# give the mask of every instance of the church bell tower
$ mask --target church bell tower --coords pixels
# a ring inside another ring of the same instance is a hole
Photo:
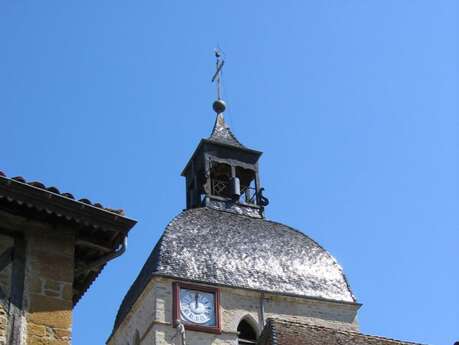
[[[269,201],[263,195],[259,173],[259,162],[262,152],[245,147],[231,131],[224,119],[225,106],[220,93],[220,78],[224,62],[217,51],[217,68],[212,80],[217,82],[217,97],[212,106],[217,116],[210,137],[201,140],[182,172],[186,182],[186,208],[169,222],[136,279],[125,296],[118,311],[108,345],[255,345],[270,318],[290,319],[343,330],[358,331],[356,316],[360,306],[356,301],[341,267],[327,251],[304,233],[291,227],[265,218],[264,209]]]

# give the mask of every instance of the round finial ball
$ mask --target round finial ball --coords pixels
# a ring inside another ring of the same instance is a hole
[[[213,110],[218,114],[223,113],[225,111],[226,107],[226,105],[224,101],[222,100],[216,100],[213,104]]]

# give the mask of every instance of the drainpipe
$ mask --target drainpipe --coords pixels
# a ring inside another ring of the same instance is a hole
[[[264,305],[265,297],[264,293],[261,293],[260,298],[260,320],[261,318],[262,329],[264,328],[265,324],[265,312]]]
[[[78,274],[83,273],[85,273],[93,270],[124,254],[127,248],[127,236],[125,236],[123,241],[121,245],[115,250],[90,263],[86,266],[85,267],[78,270],[77,271]]]

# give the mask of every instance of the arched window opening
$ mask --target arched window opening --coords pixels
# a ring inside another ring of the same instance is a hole
[[[242,320],[239,324],[237,329],[238,333],[238,344],[241,345],[252,345],[256,344],[257,339],[257,335],[256,332],[252,326],[246,320]]]

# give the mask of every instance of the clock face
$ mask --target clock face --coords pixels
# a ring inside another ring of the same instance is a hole
[[[191,289],[181,288],[180,291],[180,318],[187,323],[205,326],[216,326],[215,309],[215,294],[210,292],[205,292]]]

